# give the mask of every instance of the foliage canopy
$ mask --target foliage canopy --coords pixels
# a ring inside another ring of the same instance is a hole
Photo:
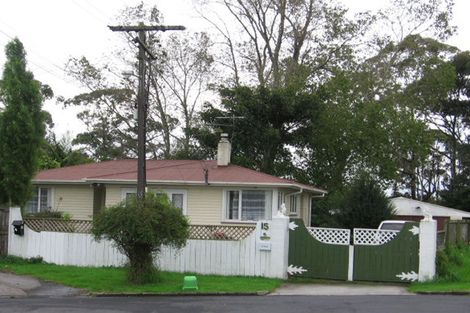
[[[154,281],[157,277],[158,271],[154,264],[154,256],[158,255],[162,246],[169,246],[175,248],[181,248],[185,246],[189,233],[189,222],[179,209],[172,206],[166,195],[147,193],[143,203],[139,203],[136,197],[132,197],[114,206],[104,209],[94,218],[92,232],[97,240],[105,239],[113,241],[120,252],[127,256],[129,261],[128,277],[130,282],[140,284]]]

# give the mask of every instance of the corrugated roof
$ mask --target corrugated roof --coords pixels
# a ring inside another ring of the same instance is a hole
[[[390,200],[392,204],[396,211],[396,215],[409,216],[423,216],[428,213],[434,216],[438,216],[460,218],[470,218],[470,212],[463,211],[439,205],[420,201],[402,197],[391,198]]]
[[[205,183],[204,171],[207,170],[208,174],[208,182],[215,184],[232,184],[269,185],[290,186],[318,192],[325,193],[326,191],[313,186],[301,184],[294,181],[277,177],[243,167],[231,164],[227,166],[217,166],[217,162],[212,160],[147,160],[147,181],[156,183],[161,182],[173,182],[201,184]],[[33,181],[37,183],[52,182],[123,182],[136,181],[137,177],[137,160],[133,159],[108,161],[97,163],[85,164],[41,171],[36,176]]]

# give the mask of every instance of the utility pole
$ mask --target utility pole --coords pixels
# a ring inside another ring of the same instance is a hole
[[[137,176],[137,200],[142,204],[145,197],[146,181],[146,125],[148,102],[148,96],[145,83],[147,54],[151,60],[157,59],[146,45],[146,31],[186,30],[184,26],[146,25],[141,23],[137,26],[108,26],[113,32],[138,32],[138,36],[134,38],[134,42],[138,43],[139,47],[139,52],[138,56],[139,64],[139,74],[138,72],[139,82],[137,100],[137,111],[138,133],[138,153]]]

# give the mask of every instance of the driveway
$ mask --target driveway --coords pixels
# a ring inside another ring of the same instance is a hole
[[[6,273],[0,272],[0,297],[15,297],[38,296],[71,296],[83,294],[83,291],[78,289],[67,287],[48,282],[40,281],[32,277],[15,275],[10,273]]]
[[[333,296],[347,296],[370,295],[414,295],[408,292],[406,286],[396,285],[361,284],[301,284],[297,283],[293,284],[285,284],[269,295],[310,295]]]

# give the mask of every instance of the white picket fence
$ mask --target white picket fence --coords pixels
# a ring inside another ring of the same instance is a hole
[[[271,231],[270,250],[261,249],[259,243],[260,223],[257,227],[247,238],[238,241],[222,240],[188,240],[187,244],[183,249],[179,250],[164,247],[155,263],[164,271],[187,272],[204,274],[258,276],[281,278],[287,278],[288,217],[278,217],[271,221]],[[97,243],[90,234],[54,232],[36,232],[25,226],[24,236],[13,235],[13,231],[9,231],[9,254],[26,258],[41,256],[45,262],[63,265],[90,266],[121,266],[125,264],[127,258],[115,248],[111,242],[103,240]],[[13,207],[10,211],[10,226],[14,220],[21,220],[21,211]]]

